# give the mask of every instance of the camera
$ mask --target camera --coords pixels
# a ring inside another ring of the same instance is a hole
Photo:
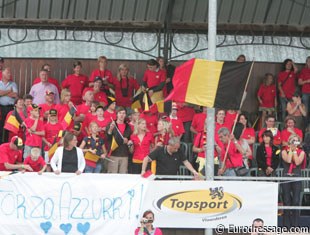
[[[154,220],[142,219],[141,223],[142,222],[144,224],[148,223],[152,223],[153,221]]]

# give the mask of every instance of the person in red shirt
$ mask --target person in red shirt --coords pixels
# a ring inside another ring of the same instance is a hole
[[[159,69],[159,65],[157,61],[153,59],[150,59],[147,63],[147,69],[144,74],[143,81],[142,91],[147,91],[153,103],[157,102],[155,101],[163,100],[164,96],[163,95],[163,89],[166,83],[166,73],[162,70]],[[156,95],[153,96],[154,92]]]
[[[308,117],[307,116],[307,109],[305,105],[302,102],[301,96],[299,92],[295,92],[292,98],[287,104],[286,110],[287,110],[289,116],[293,116],[296,122],[295,125],[298,128],[302,130],[304,130],[304,124],[306,124],[309,122],[305,122],[304,118]]]
[[[95,78],[99,76],[103,81],[102,91],[106,93],[107,95],[111,95],[109,91],[110,85],[111,85],[113,80],[113,76],[111,71],[107,69],[108,61],[107,57],[103,56],[100,56],[98,59],[98,64],[99,68],[92,71],[90,76],[89,83],[90,81],[89,85],[90,87],[93,86],[93,85]]]
[[[286,116],[286,109],[287,101],[292,98],[293,95],[296,89],[295,81],[297,78],[297,74],[298,70],[294,63],[291,59],[286,59],[283,63],[283,69],[278,75],[278,86],[281,104],[282,116],[282,120],[283,122]]]
[[[140,86],[137,81],[137,80],[130,76],[129,71],[129,66],[125,64],[121,64],[118,69],[118,73],[116,78],[113,79],[112,83],[114,86],[116,100],[116,104],[117,106],[130,107],[132,102],[132,98],[134,94],[134,91],[137,91],[140,87]]]
[[[178,137],[180,140],[185,132],[182,120],[178,117],[178,106],[174,103],[173,102],[170,115],[167,119],[171,124],[172,129],[174,133],[174,136]]]
[[[190,127],[194,116],[195,115],[195,111],[192,105],[185,103],[177,103],[178,110],[178,114],[177,115],[180,120],[182,120],[185,133],[184,131],[184,133],[181,140],[184,142],[189,143],[193,142],[192,141],[192,136],[190,131]]]
[[[308,113],[310,109],[310,104],[309,100],[310,96],[310,56],[308,56],[306,60],[305,66],[301,71],[298,77],[298,85],[302,86],[302,101],[305,105]]]
[[[49,111],[52,109],[55,109],[56,105],[54,103],[54,93],[51,91],[47,90],[46,93],[45,98],[46,102],[42,104],[39,105],[39,106],[41,109],[40,113],[41,117],[41,120],[43,120],[45,124],[46,123],[49,115]]]
[[[132,131],[134,131],[134,126],[137,122],[140,117],[140,113],[138,109],[136,108],[132,110],[131,110],[129,114],[128,113],[129,119],[129,123],[128,123],[130,126]]]
[[[42,137],[45,136],[43,120],[42,122],[39,118],[40,116],[40,107],[35,104],[33,104],[28,108],[30,112],[30,117],[26,118],[23,124],[26,128],[26,132],[25,133],[26,137],[24,151],[24,159],[28,156],[30,155],[31,148],[36,147],[42,147]]]
[[[1,151],[0,160],[0,171],[25,170],[24,169],[31,171],[32,171],[32,168],[28,165],[24,165],[22,162],[22,155],[23,143],[22,139],[17,136],[14,136],[9,143],[5,143],[1,145],[0,146],[0,153]]]
[[[238,114],[239,113],[235,110],[227,110],[225,116],[225,126],[230,130],[232,130],[234,124],[236,120],[236,118]]]
[[[132,163],[133,161],[132,168],[132,173],[135,174],[140,174],[142,169],[142,163],[144,159],[150,152],[150,150],[154,148],[154,141],[153,134],[148,131],[146,123],[146,119],[140,118],[135,126],[134,131],[130,138],[131,141],[128,144],[132,146],[131,151],[133,154]]]
[[[62,82],[62,88],[67,88],[70,90],[71,94],[71,101],[76,105],[80,104],[82,103],[82,99],[81,95],[85,87],[86,88],[88,85],[88,77],[82,74],[81,75],[82,64],[80,61],[76,61],[73,65],[73,71],[74,73],[67,76]]]
[[[140,114],[140,118],[142,118],[146,120],[147,126],[148,131],[153,134],[153,137],[157,132],[158,116],[158,112],[157,107],[156,105],[152,105],[149,110],[145,110]]]
[[[108,103],[107,108],[104,113],[104,118],[111,121],[114,120],[116,120],[116,102],[115,98],[112,97],[108,97]]]
[[[302,130],[299,129],[295,127],[296,122],[294,118],[295,117],[289,116],[285,118],[285,126],[286,128],[282,130],[281,134],[282,146],[282,147],[287,146],[288,146],[288,142],[289,138],[292,134],[299,136],[300,139],[303,140],[303,134]]]
[[[218,136],[223,145],[222,144],[223,148],[221,150],[221,159],[222,165],[218,172],[218,175],[231,176],[236,176],[235,169],[239,167],[242,167],[243,164],[242,153],[244,151],[238,142],[234,137],[235,136],[231,135],[229,129],[225,127],[221,128],[220,128],[218,132]],[[230,141],[229,148],[228,146],[229,140]],[[228,151],[227,155],[226,155],[226,151]],[[226,160],[225,158],[225,154],[226,156]]]
[[[268,115],[265,122],[266,124],[266,128],[262,128],[259,132],[258,137],[259,139],[259,143],[262,143],[263,140],[262,135],[266,130],[270,130],[272,132],[273,136],[273,144],[277,146],[281,145],[282,142],[281,137],[281,133],[279,129],[275,127],[275,124],[276,120],[274,116],[270,115]]]
[[[195,113],[191,125],[190,130],[194,135],[194,139],[196,135],[196,134],[203,131],[204,129],[204,122],[205,124],[207,113],[206,115],[207,108],[205,107],[201,107],[199,111],[200,112]]]
[[[47,81],[52,84],[53,84],[57,87],[59,95],[61,91],[61,90],[58,80],[55,78],[51,77],[51,65],[46,63],[42,65],[41,70],[44,70],[48,72],[48,79]],[[37,78],[35,78],[32,85],[33,85],[37,84],[41,82],[41,78],[39,77]]]
[[[155,147],[162,147],[169,144],[168,143],[169,139],[174,136],[174,133],[171,126],[171,123],[164,119],[161,119],[158,121],[157,130],[158,131],[155,137]]]
[[[40,148],[35,147],[31,149],[31,155],[25,158],[24,163],[25,165],[29,165],[32,169],[32,171],[36,172],[40,175],[46,170],[47,166],[47,165],[42,156],[41,157],[41,152]],[[27,171],[25,168],[24,172]]]
[[[96,101],[98,101],[104,108],[108,103],[106,93],[102,91],[101,90],[103,83],[102,78],[98,76],[97,76],[94,81],[93,85],[94,99]]]
[[[260,85],[257,95],[259,103],[259,111],[262,112],[261,121],[261,127],[263,127],[265,120],[266,116],[269,115],[274,115],[275,109],[277,105],[276,94],[276,87],[274,83],[274,76],[270,73],[266,73],[264,79],[263,84]]]
[[[61,138],[61,134],[59,137],[59,134],[62,130],[63,128],[61,124],[59,122],[58,124],[58,120],[57,116],[58,114],[56,109],[50,109],[49,112],[48,119],[47,123],[44,124],[44,129],[45,135],[42,139],[44,144],[44,150],[45,154],[44,158],[46,162],[49,162],[50,160],[48,153],[51,147],[56,143],[58,143],[58,145]]]

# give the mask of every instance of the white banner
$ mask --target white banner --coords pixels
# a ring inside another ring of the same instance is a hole
[[[0,230],[1,235],[47,234],[76,235],[111,234],[116,235],[133,234],[139,220],[139,215],[144,195],[148,181],[142,178],[138,175],[117,175],[95,174],[84,174],[77,176],[74,174],[63,174],[59,175],[51,174],[44,174],[40,176],[35,173],[19,173],[0,178],[0,219],[1,223]]]
[[[146,194],[142,211],[149,209],[155,211],[155,224],[157,227],[200,228],[215,228],[221,224],[227,228],[231,225],[238,226],[250,226],[255,218],[262,218],[265,222],[265,226],[277,226],[278,183],[233,181],[208,181],[153,181],[149,186]]]
[[[0,234],[7,235],[41,234],[80,235],[106,234],[121,235],[131,235],[139,224],[142,212],[151,209],[155,214],[154,226],[158,227],[193,228],[214,228],[221,224],[227,227],[232,224],[236,226],[250,226],[254,218],[262,218],[267,226],[277,226],[277,203],[278,187],[277,183],[218,181],[213,182],[199,181],[149,181],[138,175],[100,174],[83,174],[79,176],[72,174],[64,174],[58,175],[46,173],[40,176],[35,173],[18,173],[0,178]]]

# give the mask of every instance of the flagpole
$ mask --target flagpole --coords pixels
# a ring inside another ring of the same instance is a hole
[[[205,121],[207,124],[207,149],[205,153],[205,175],[207,181],[214,181],[214,146],[215,140],[214,136],[215,126],[215,108],[207,108],[207,117]],[[209,0],[208,21],[208,59],[212,61],[216,61],[216,47],[217,25],[217,0]],[[213,232],[212,228],[206,228],[204,235],[213,235]]]

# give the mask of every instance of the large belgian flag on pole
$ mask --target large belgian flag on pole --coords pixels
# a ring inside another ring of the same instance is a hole
[[[244,94],[244,90],[246,85],[251,66],[250,62],[239,63],[235,62],[228,62],[210,61],[202,59],[191,59],[177,68],[173,77],[173,83],[174,89],[166,99],[167,100],[172,100],[178,102],[185,102],[208,107],[239,110],[241,101]]]

